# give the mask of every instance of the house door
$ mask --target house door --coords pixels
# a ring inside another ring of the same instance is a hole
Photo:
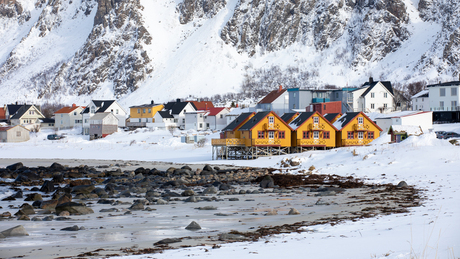
[[[269,144],[273,144],[274,142],[274,131],[269,131],[268,134],[268,142]]]

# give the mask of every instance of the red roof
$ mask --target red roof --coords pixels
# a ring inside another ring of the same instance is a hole
[[[286,91],[286,89],[282,89],[282,86],[280,86],[279,89],[275,90],[271,92],[267,95],[260,101],[259,100],[259,104],[270,103],[272,103],[274,101]]]
[[[70,107],[64,107],[55,112],[55,114],[58,113],[70,113],[74,111],[76,109],[80,107],[81,106],[74,106]],[[85,107],[82,106],[83,110]]]
[[[224,107],[213,107],[215,108],[210,108],[208,109],[209,113],[208,112],[207,116],[215,116],[219,114],[222,110],[227,109]]]
[[[7,126],[3,127],[0,127],[0,131],[6,131],[14,127],[15,126]]]
[[[6,117],[5,113],[6,113],[4,108],[0,108],[0,120],[2,120],[6,119]]]
[[[213,103],[210,101],[200,101],[202,102],[194,101],[189,101],[194,104],[197,110],[209,110],[209,109],[214,107]]]

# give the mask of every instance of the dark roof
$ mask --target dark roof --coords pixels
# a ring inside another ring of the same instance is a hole
[[[170,111],[158,111],[159,115],[163,118],[175,118],[168,112]]]
[[[439,83],[437,84],[427,85],[427,87],[433,87],[448,86],[460,85],[460,81],[452,81],[450,82]]]
[[[284,113],[281,117],[282,120],[286,122],[290,120],[291,118],[297,114],[297,112],[293,112],[295,113]]]
[[[314,114],[317,112],[302,112],[288,125],[295,130],[296,129],[300,126]]]
[[[97,108],[99,108],[94,112],[97,113],[101,113],[106,111],[109,107],[111,105],[116,101],[114,100],[94,100],[92,101],[96,107]],[[88,107],[84,108],[86,109],[81,113],[89,113],[90,109],[89,105]]]
[[[24,105],[20,105],[8,104],[6,108],[10,116],[14,115],[14,113],[15,113]]]
[[[138,105],[131,106],[128,108],[146,108],[160,105],[161,104],[148,103],[150,104],[146,104]]]
[[[40,121],[44,123],[55,123],[55,119],[49,118],[41,118]]]
[[[268,103],[272,103],[274,101],[285,92],[286,92],[286,89],[279,89],[275,90],[266,95],[258,104]]]
[[[33,106],[31,105],[22,105],[11,118],[12,119],[19,119]]]
[[[340,114],[341,113],[327,113],[329,114],[325,114],[323,117],[330,122]]]
[[[334,121],[334,126],[339,130],[340,130],[345,126],[358,115],[361,113],[359,112],[353,112],[349,113],[346,113],[341,116],[335,123]]]
[[[238,129],[240,130],[249,130],[251,129],[264,118],[271,112],[268,111],[266,112],[259,112],[257,113],[243,125]]]
[[[242,123],[250,116],[254,113],[251,112],[247,112],[249,113],[243,113],[241,114],[236,118],[228,125],[221,131],[233,131]]]
[[[379,82],[382,83],[385,88],[393,95],[394,95],[393,89],[390,81],[376,81],[378,82],[373,82],[371,83],[367,82],[363,84],[363,87],[369,86],[364,93],[360,96],[364,96],[368,94],[367,93],[371,91]]]
[[[189,102],[168,102],[164,107],[165,110],[170,110],[171,112],[171,114],[179,114],[186,106]],[[190,104],[196,109],[194,104],[192,103]]]

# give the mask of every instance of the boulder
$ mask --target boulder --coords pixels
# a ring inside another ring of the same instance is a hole
[[[201,229],[201,227],[197,222],[193,221],[184,229],[191,230],[197,230]]]
[[[61,171],[65,169],[66,168],[62,165],[56,162],[54,162],[50,167],[50,169],[53,169],[55,171]]]
[[[408,184],[404,181],[400,181],[397,186],[399,188],[404,188],[408,186]]]
[[[288,215],[299,215],[300,213],[297,209],[293,208],[292,207],[288,213]]]
[[[197,196],[191,196],[184,201],[186,202],[198,202],[197,198],[195,197]]]
[[[55,191],[54,183],[52,181],[46,180],[43,184],[40,189],[41,192],[50,193]]]
[[[55,210],[56,205],[57,207],[58,201],[56,200],[48,200],[46,201],[42,201],[40,207],[42,209]]]
[[[76,225],[75,225],[71,227],[68,227],[60,229],[62,231],[76,231],[80,230],[78,226]]]
[[[195,192],[193,190],[189,189],[185,190],[184,193],[183,191],[181,195],[184,196],[191,196],[195,195]]]
[[[86,194],[90,194],[95,188],[95,186],[93,185],[81,185],[77,186],[74,186],[71,191],[71,193],[77,193]]]
[[[84,215],[94,213],[94,211],[90,208],[86,206],[86,205],[82,203],[71,202],[67,202],[62,204],[57,205],[55,209],[57,215],[64,211],[68,211],[70,215]]]
[[[5,230],[1,232],[0,232],[3,236],[7,237],[18,236],[27,236],[29,235],[25,229],[22,225],[19,225],[12,228]]]
[[[212,186],[211,186],[207,188],[201,193],[204,195],[217,194],[217,190],[216,187]]]
[[[268,175],[264,176],[264,177],[260,183],[260,187],[263,188],[271,188],[275,187],[274,181],[272,177],[269,175]]]
[[[277,210],[273,209],[269,211],[265,214],[265,216],[269,216],[278,215]]]
[[[20,210],[21,211],[26,215],[30,215],[35,214],[35,212],[33,206],[27,203],[25,203],[21,205]]]
[[[153,244],[156,245],[166,245],[172,243],[176,243],[181,242],[183,241],[179,238],[165,238],[167,239],[163,239]]]
[[[137,202],[135,203],[128,209],[133,210],[144,210],[144,204],[141,202]]]
[[[18,163],[13,164],[6,167],[6,169],[7,169],[11,171],[15,171],[23,167],[23,163],[22,162],[18,162]]]
[[[224,241],[241,241],[248,240],[248,238],[242,235],[236,234],[235,234],[224,233],[219,235],[219,240]]]

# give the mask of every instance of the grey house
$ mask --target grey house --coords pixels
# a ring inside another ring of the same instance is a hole
[[[90,119],[90,126],[89,131],[90,139],[102,138],[115,132],[117,132],[118,128],[118,118],[114,114],[110,112],[105,112],[107,113],[97,113],[93,116]]]
[[[30,131],[26,128],[20,125],[15,125],[17,126],[12,126],[0,127],[0,142],[24,142],[29,140],[30,138],[30,134],[29,136]]]

